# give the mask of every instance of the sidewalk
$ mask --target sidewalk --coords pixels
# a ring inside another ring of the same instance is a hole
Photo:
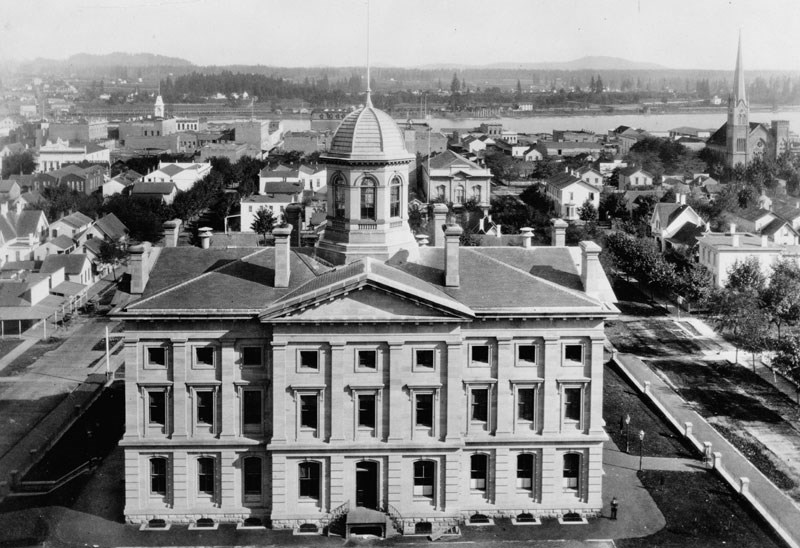
[[[800,508],[787,496],[772,483],[701,416],[640,359],[630,354],[617,354],[617,361],[641,386],[646,382],[650,382],[650,391],[654,396],[680,424],[692,422],[694,436],[699,440],[711,442],[714,451],[722,453],[722,463],[725,469],[736,478],[746,477],[750,479],[750,491],[791,536],[796,544],[800,545]]]

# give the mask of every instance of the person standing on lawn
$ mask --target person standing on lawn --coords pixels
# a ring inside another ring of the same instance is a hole
[[[613,497],[610,504],[611,506],[611,519],[613,520],[617,520],[617,515],[619,503],[616,497]]]

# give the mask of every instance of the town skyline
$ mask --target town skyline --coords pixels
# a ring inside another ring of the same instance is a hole
[[[638,63],[661,65],[666,69],[727,70],[731,65],[730,54],[741,28],[745,47],[744,63],[748,70],[797,70],[791,53],[800,47],[800,38],[792,31],[800,25],[800,8],[783,0],[763,5],[748,1],[726,2],[715,0],[697,5],[681,0],[668,6],[631,0],[611,0],[593,4],[589,11],[579,1],[505,2],[502,9],[480,11],[478,3],[443,1],[429,5],[418,0],[371,2],[370,6],[371,44],[370,58],[372,66],[422,68],[433,66],[474,67],[568,62],[586,57],[615,57]],[[38,58],[63,59],[78,53],[147,52],[181,58],[197,65],[254,65],[304,67],[333,67],[364,66],[367,61],[367,0],[344,0],[330,4],[315,0],[296,3],[239,1],[225,8],[229,16],[219,17],[223,4],[215,0],[177,0],[163,2],[116,0],[101,5],[85,0],[63,3],[41,0],[33,2],[38,16],[30,18],[30,5],[0,5],[5,39],[0,58],[4,62],[23,62]],[[47,34],[51,39],[33,43],[25,39],[33,34]],[[352,29],[351,33],[341,33],[342,24]],[[713,33],[707,22],[714,21]]]

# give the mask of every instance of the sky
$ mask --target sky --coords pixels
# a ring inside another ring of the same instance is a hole
[[[44,0],[0,1],[0,60],[28,60],[38,57],[62,59],[76,53],[147,52],[184,58],[198,65],[258,64],[276,66],[360,66],[367,63],[367,22],[369,13],[370,58],[372,65],[410,67],[434,64],[463,65],[569,61],[592,54],[660,64],[670,68],[732,70],[738,32],[742,29],[745,69],[800,70],[800,0],[368,0],[344,0]]]

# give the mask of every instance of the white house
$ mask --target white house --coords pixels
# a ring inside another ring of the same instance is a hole
[[[708,233],[698,238],[699,252],[699,262],[712,273],[712,279],[716,287],[724,287],[727,282],[729,271],[738,262],[743,262],[752,256],[757,260],[763,273],[769,275],[771,266],[784,253],[785,247],[770,242],[767,235],[758,236],[754,234],[745,232],[736,232],[736,225],[732,224],[728,233]]]
[[[696,239],[696,235],[705,229],[705,222],[693,208],[685,203],[685,195],[676,195],[676,203],[656,203],[650,221],[651,235],[659,246],[662,252],[671,247],[693,247]]]
[[[560,173],[548,179],[546,187],[547,194],[555,203],[559,216],[567,220],[577,220],[579,216],[578,209],[588,201],[598,210],[600,193],[597,188],[570,173]]]
[[[141,177],[140,182],[164,183],[173,182],[179,191],[185,191],[191,189],[195,183],[207,175],[211,172],[211,163],[175,163],[159,162],[158,169],[148,174]]]
[[[652,186],[654,180],[653,175],[639,167],[635,166],[630,166],[620,171],[618,184],[619,190],[625,190],[629,188]]]
[[[62,168],[65,164],[76,164],[84,161],[96,163],[110,164],[110,150],[104,147],[91,143],[70,145],[70,141],[64,141],[59,139],[54,143],[50,142],[40,147],[37,162],[37,171],[50,171]]]

